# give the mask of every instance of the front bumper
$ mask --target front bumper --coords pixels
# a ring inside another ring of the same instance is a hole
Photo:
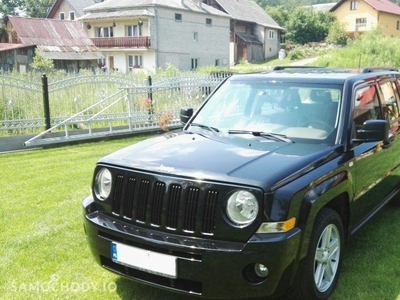
[[[91,251],[98,263],[108,270],[137,281],[173,291],[210,298],[234,299],[271,296],[281,294],[287,289],[291,281],[297,256],[300,239],[300,230],[296,228],[286,234],[254,235],[247,243],[227,242],[209,239],[190,238],[172,234],[163,233],[126,223],[101,213],[97,209],[91,197],[87,197],[83,202],[84,218],[84,227]],[[177,278],[173,279],[143,271],[116,263],[112,259],[111,246],[113,242],[119,243],[159,253],[176,256]],[[266,266],[270,272],[267,278],[261,281],[254,281],[253,267],[255,263],[260,263]]]

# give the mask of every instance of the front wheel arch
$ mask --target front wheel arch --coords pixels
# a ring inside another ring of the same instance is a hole
[[[297,299],[318,300],[327,299],[332,293],[336,286],[340,272],[344,248],[344,229],[341,217],[333,208],[323,207],[316,216],[310,239],[307,255],[300,264],[298,271],[297,281],[293,289],[289,294],[290,298]]]

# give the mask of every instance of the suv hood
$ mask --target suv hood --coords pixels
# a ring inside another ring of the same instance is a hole
[[[227,136],[209,135],[202,135],[194,133],[181,132],[176,134],[168,134],[143,141],[115,152],[99,160],[99,163],[126,167],[139,170],[161,174],[187,177],[196,179],[229,182],[263,187],[267,190],[271,189],[279,182],[292,176],[298,176],[302,173],[307,172],[325,162],[332,156],[337,156],[336,150],[338,146],[278,142],[262,137],[255,137],[251,135],[231,135]]]

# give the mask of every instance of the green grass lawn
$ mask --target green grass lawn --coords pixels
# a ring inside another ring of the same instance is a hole
[[[0,246],[0,299],[130,299],[137,300],[172,299],[184,300],[195,298],[175,294],[142,285],[115,275],[103,269],[94,262],[85,239],[82,222],[81,200],[88,195],[94,166],[97,160],[104,155],[145,138],[140,137],[121,140],[84,144],[44,150],[0,154],[1,175],[0,180]],[[371,220],[367,225],[358,232],[348,247],[338,287],[332,299],[400,299],[400,210],[388,207]]]

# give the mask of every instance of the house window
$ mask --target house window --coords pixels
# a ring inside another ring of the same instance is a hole
[[[18,49],[17,50],[17,54],[20,55],[26,55],[24,56],[28,55],[28,49],[26,48],[20,48]]]
[[[192,58],[191,61],[191,69],[193,70],[197,69],[198,65],[198,58]]]
[[[359,1],[351,1],[350,6],[350,10],[357,10],[358,2]]]
[[[399,30],[400,30],[400,21],[397,21],[396,24],[396,29]]]
[[[129,55],[128,58],[129,69],[135,68],[139,68],[142,67],[142,63],[143,63],[141,55]]]
[[[59,15],[59,20],[65,20],[65,16],[64,12],[60,12]]]
[[[193,40],[196,41],[198,41],[198,32],[194,32],[193,36]]]
[[[182,22],[182,14],[176,13],[175,14],[175,21],[178,22]]]
[[[367,23],[367,18],[357,18],[356,21],[356,29],[360,28],[361,27],[366,27]]]
[[[208,26],[212,26],[212,19],[210,18],[206,18],[206,25]]]
[[[215,62],[215,66],[220,66],[220,59],[216,59]]]
[[[271,39],[275,39],[275,35],[276,35],[274,30],[269,30],[268,34],[268,38]]]
[[[106,38],[113,37],[113,27],[97,27],[96,30],[96,37],[102,37]]]
[[[141,27],[142,26],[136,25],[129,25],[131,26],[126,26],[126,36],[131,37],[135,37],[142,36]]]
[[[69,14],[69,19],[71,20],[75,20],[75,12],[71,11]]]

